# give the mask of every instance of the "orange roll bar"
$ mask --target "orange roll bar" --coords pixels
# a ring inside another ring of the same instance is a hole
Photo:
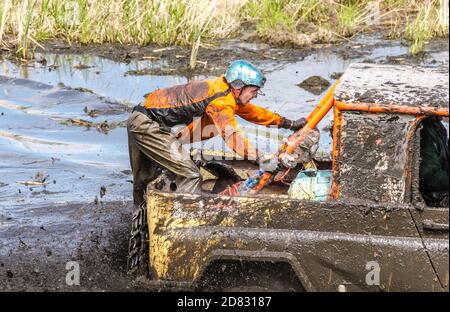
[[[365,103],[349,103],[338,101],[336,101],[335,105],[339,110],[344,111],[362,111],[378,113],[394,113],[414,115],[428,115],[449,116],[449,112],[448,108],[424,107],[413,107],[397,105],[393,105]]]

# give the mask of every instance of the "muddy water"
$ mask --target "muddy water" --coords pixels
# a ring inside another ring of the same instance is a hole
[[[0,80],[0,173],[0,290],[57,290],[67,286],[65,282],[65,264],[72,259],[80,264],[82,277],[86,282],[77,289],[126,289],[131,283],[123,272],[125,266],[128,228],[130,217],[129,199],[126,195],[130,190],[129,176],[127,172],[126,138],[123,128],[101,129],[67,125],[67,119],[81,119],[94,122],[108,120],[110,127],[126,118],[126,106],[90,93],[72,90],[68,88],[48,85],[30,80],[2,78]],[[83,110],[87,106],[100,114],[94,118],[88,116]]]
[[[84,289],[107,290],[143,289],[125,275],[126,252],[131,210],[131,178],[129,169],[126,130],[124,126],[130,107],[142,101],[143,95],[155,89],[187,82],[188,78],[181,76],[127,75],[127,71],[166,66],[166,61],[133,60],[127,64],[89,55],[37,54],[36,58],[46,61],[28,66],[20,66],[7,60],[0,61],[0,285],[0,289],[43,290],[80,290]],[[320,76],[333,83],[336,79],[333,74],[343,72],[353,62],[367,61],[381,63],[418,63],[422,65],[448,67],[448,42],[438,42],[431,44],[428,52],[420,59],[405,58],[407,47],[398,42],[386,41],[376,37],[362,37],[341,47],[320,49],[306,56],[290,62],[277,62],[276,57],[271,61],[258,62],[267,74],[268,81],[264,90],[266,96],[259,97],[253,102],[293,119],[306,116],[325,93],[313,94],[296,86],[312,75]],[[264,128],[251,125],[240,118],[239,121],[252,142],[274,152],[280,144],[278,140],[256,139],[256,133]],[[65,264],[72,260],[79,262],[82,270],[81,286],[67,286],[65,282]],[[331,151],[331,137],[324,129],[321,138],[321,149],[327,153]],[[206,147],[222,145],[219,138],[205,143]],[[318,128],[325,128],[331,121],[330,113]],[[203,79],[208,76],[195,76],[188,79]],[[224,44],[222,49],[231,49],[230,45]],[[281,136],[290,134],[286,130]]]

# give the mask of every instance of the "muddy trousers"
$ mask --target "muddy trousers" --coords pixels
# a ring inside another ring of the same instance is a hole
[[[176,175],[177,192],[192,193],[200,193],[201,189],[201,176],[198,168],[192,160],[187,152],[173,134],[168,130],[161,128],[159,124],[151,119],[146,115],[135,110],[129,117],[127,126],[130,162],[133,175],[133,199],[135,205],[141,205],[145,200],[144,196],[146,190],[147,184],[157,177],[158,171],[154,163],[156,163]]]

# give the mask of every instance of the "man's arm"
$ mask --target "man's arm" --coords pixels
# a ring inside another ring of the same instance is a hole
[[[206,107],[206,113],[214,123],[218,131],[221,135],[228,146],[238,154],[250,160],[257,160],[257,150],[249,143],[247,138],[243,134],[239,127],[236,119],[234,116],[234,112],[233,107],[222,100],[218,101],[217,100]]]
[[[239,105],[236,114],[248,121],[256,124],[263,125],[278,125],[281,123],[282,117],[279,115],[271,111],[251,103],[244,105]]]
[[[238,109],[236,113],[241,117],[248,121],[252,122],[256,124],[268,126],[271,125],[276,125],[281,128],[288,129],[295,131],[300,129],[305,126],[306,122],[306,118],[301,118],[297,120],[290,120],[279,115],[271,111],[253,104],[249,103],[245,105],[239,105]]]

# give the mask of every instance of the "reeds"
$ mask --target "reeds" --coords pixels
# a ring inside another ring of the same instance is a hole
[[[253,31],[263,40],[276,44],[306,45],[319,42],[334,42],[371,28],[379,22],[380,17],[390,17],[393,22],[391,34],[396,37],[404,37],[412,42],[411,53],[417,53],[430,38],[437,36],[448,36],[448,0],[238,0],[111,0],[107,1],[95,0],[1,0],[0,5],[0,44],[15,47],[19,55],[23,58],[29,57],[30,50],[39,42],[54,38],[83,44],[102,43],[175,45],[186,45],[192,48],[190,66],[195,68],[199,48],[206,42],[232,36],[238,32]]]
[[[428,40],[434,37],[441,37],[448,36],[448,22],[449,12],[448,1],[442,0],[430,0],[418,6],[418,12],[416,17],[412,21],[407,23],[405,33],[405,37],[411,41],[410,50],[409,48],[411,54],[416,54],[422,51],[427,41]]]

